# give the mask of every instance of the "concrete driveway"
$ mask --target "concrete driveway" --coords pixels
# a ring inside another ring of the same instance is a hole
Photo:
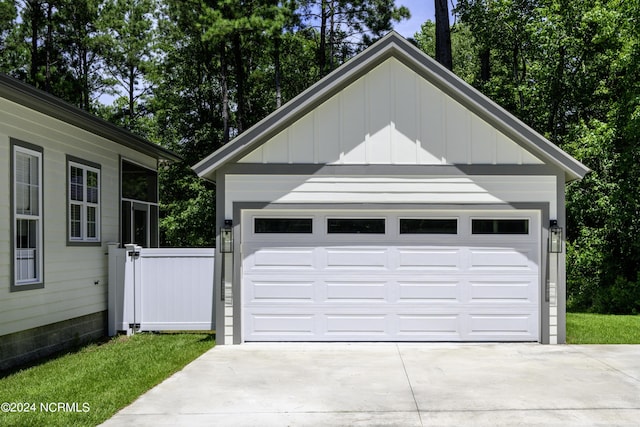
[[[321,344],[250,344],[216,347],[115,415],[104,426],[210,425],[215,426],[380,426],[484,425],[499,426],[528,425],[640,425],[640,346],[545,346],[537,344]]]

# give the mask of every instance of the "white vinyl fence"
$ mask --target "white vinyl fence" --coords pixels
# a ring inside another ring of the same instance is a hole
[[[128,333],[141,331],[190,330],[215,330],[213,293],[214,269],[214,248],[143,248],[129,244],[124,250],[116,245],[109,245],[109,263],[108,332],[111,337],[120,331]]]

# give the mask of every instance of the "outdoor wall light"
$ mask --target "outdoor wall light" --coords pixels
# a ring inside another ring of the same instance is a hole
[[[562,228],[558,226],[557,220],[550,220],[549,237],[549,253],[562,253],[562,236],[563,232]]]
[[[233,237],[232,220],[225,220],[224,225],[220,230],[220,238],[221,244],[220,253],[229,253],[233,252]]]

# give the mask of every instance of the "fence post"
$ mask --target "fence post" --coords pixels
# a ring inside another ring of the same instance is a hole
[[[108,251],[108,336],[113,336],[117,333],[118,329],[117,325],[122,323],[122,300],[117,296],[122,295],[122,291],[124,284],[124,260],[121,256],[122,252],[119,248],[119,243],[107,243]]]
[[[140,252],[142,248],[134,244],[125,244],[126,253],[123,301],[123,325],[126,326],[127,335],[134,333],[140,326],[139,316],[140,316]]]

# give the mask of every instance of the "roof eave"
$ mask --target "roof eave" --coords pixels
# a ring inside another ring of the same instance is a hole
[[[238,159],[265,142],[318,105],[325,101],[347,85],[392,56],[399,60],[457,101],[461,103],[519,144],[543,160],[558,167],[564,171],[567,181],[582,179],[590,170],[508,112],[455,75],[430,58],[395,32],[391,32],[358,56],[341,66],[229,143],[216,151],[192,167],[199,176],[214,179],[215,171],[225,164]]]
[[[48,93],[35,88],[4,74],[0,74],[0,97],[59,120],[118,143],[124,146],[158,159],[174,162],[178,162],[183,160],[179,155],[102,119],[92,115]]]

